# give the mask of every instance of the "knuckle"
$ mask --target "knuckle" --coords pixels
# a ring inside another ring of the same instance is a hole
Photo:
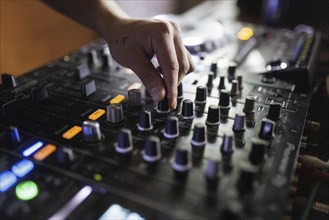
[[[171,33],[172,31],[172,27],[170,23],[171,22],[165,21],[159,21],[158,24],[158,30],[159,28],[160,32],[167,33]]]
[[[180,27],[176,22],[170,21],[170,23],[172,27],[175,31],[180,31]]]
[[[161,69],[163,70],[162,71],[171,73],[175,72],[176,74],[179,70],[179,64],[175,62],[173,62],[171,63],[165,67]]]

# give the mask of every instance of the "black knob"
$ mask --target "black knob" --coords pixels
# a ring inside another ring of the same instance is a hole
[[[207,99],[207,87],[205,86],[198,86],[196,92],[195,103],[198,104],[202,104],[206,103]]]
[[[183,86],[181,82],[178,86],[177,91],[177,98],[178,100],[182,100],[184,96],[183,93]]]
[[[102,56],[102,68],[105,69],[111,69],[114,65],[113,59],[112,58],[110,54],[108,53],[103,53]]]
[[[219,107],[222,109],[229,109],[230,107],[230,95],[228,91],[226,90],[222,90],[220,91],[219,100]]]
[[[217,71],[218,69],[217,62],[212,62],[210,66],[210,71],[214,74],[214,78],[218,77],[217,76]]]
[[[206,178],[209,180],[217,180],[219,177],[219,169],[220,161],[216,159],[208,159],[208,161],[206,171]]]
[[[134,108],[138,108],[142,107],[143,103],[141,91],[138,89],[130,89],[128,92],[128,106]]]
[[[235,96],[239,95],[239,85],[238,80],[233,80],[232,83],[230,94],[230,96]]]
[[[212,72],[208,74],[208,78],[206,86],[209,88],[211,88],[213,86],[214,72],[213,74]]]
[[[267,118],[268,118],[275,121],[279,120],[281,116],[281,104],[279,103],[274,103],[276,102],[272,103],[271,103],[268,111]]]
[[[184,172],[188,171],[191,167],[191,161],[189,153],[186,149],[178,148],[177,147],[175,154],[174,162],[172,163],[172,167],[175,171],[180,172]]]
[[[47,98],[48,98],[48,92],[46,86],[40,86],[42,87],[32,89],[30,90],[31,100],[34,102],[38,102],[43,100]]]
[[[132,139],[131,130],[126,128],[122,128],[117,134],[117,143],[116,141],[115,148],[116,152],[123,154],[128,153],[131,151],[132,151],[133,147]]]
[[[182,114],[183,119],[192,119],[194,116],[194,104],[191,99],[187,99],[183,101],[182,111],[181,116]]]
[[[204,147],[206,144],[206,127],[201,123],[196,123],[194,126],[193,134],[191,142],[191,145],[195,147]]]
[[[243,85],[242,82],[243,84],[243,79],[242,75],[238,75],[237,78],[238,84],[238,88],[239,90],[243,89]]]
[[[230,154],[232,153],[234,149],[233,148],[233,137],[234,136],[230,135],[225,134],[223,138],[223,142],[221,146],[221,152],[224,154]]]
[[[87,57],[88,55],[88,65],[91,66],[97,66],[99,63],[97,53],[98,52],[94,49],[92,49],[92,50],[88,52]]]
[[[243,113],[237,113],[235,116],[233,127],[233,131],[238,132],[244,131],[245,129],[245,114]]]
[[[249,155],[249,159],[252,164],[256,165],[261,164],[264,160],[266,147],[269,146],[267,145],[269,144],[262,140],[253,138],[252,141],[251,151],[250,151]]]
[[[56,152],[57,163],[61,166],[67,166],[69,165],[75,160],[76,156],[72,149],[65,147],[61,148],[59,148]]]
[[[141,112],[139,116],[139,120],[138,129],[141,131],[148,131],[153,129],[153,126],[151,116],[151,112],[149,111],[145,111]]]
[[[164,136],[167,138],[175,138],[179,136],[179,131],[178,118],[175,116],[168,116],[166,119],[165,123],[165,127]]]
[[[156,111],[159,113],[166,113],[170,112],[168,101],[168,100],[169,99],[165,98],[159,102],[158,103]]]
[[[253,184],[255,173],[250,171],[245,170],[241,170],[240,173],[237,183],[237,189],[241,196],[242,196],[249,192],[253,189]]]
[[[254,96],[247,96],[245,100],[244,109],[243,107],[243,112],[248,115],[256,113],[255,112],[254,108],[255,104],[255,100]]]
[[[90,75],[90,70],[87,64],[83,63],[84,64],[81,64],[75,68],[75,77],[77,80],[81,80],[85,78]]]
[[[234,62],[232,62],[229,64],[228,71],[228,81],[231,82],[232,82],[233,79],[235,79],[235,73],[237,66],[238,65]]]
[[[81,83],[81,93],[82,97],[87,97],[91,95],[96,92],[96,85],[94,80],[88,80],[88,81]]]
[[[161,159],[161,153],[160,140],[158,137],[154,136],[150,136],[146,138],[144,146],[143,159],[148,162],[155,162]]]
[[[264,118],[262,121],[262,122],[259,134],[259,138],[266,140],[269,140],[273,138],[274,136],[274,122],[268,119]]]
[[[12,75],[6,73],[2,73],[4,74],[1,74],[2,84],[2,88],[7,89],[9,89],[17,87],[17,83],[15,77]]]
[[[93,143],[101,141],[102,137],[101,131],[100,128],[99,122],[95,121],[84,121],[82,125],[82,130],[83,138],[84,142],[89,143]]]
[[[218,125],[219,125],[220,121],[220,114],[219,107],[215,105],[210,105],[208,109],[208,113],[206,121],[206,124],[211,126]]]
[[[119,123],[123,122],[125,118],[124,117],[123,110],[121,104],[114,104],[107,106],[106,111],[106,120],[110,123],[116,124]]]
[[[10,145],[16,145],[20,143],[21,141],[21,139],[19,131],[17,127],[11,126],[10,126],[6,132],[5,134],[6,138],[6,142]]]
[[[218,89],[219,91],[224,90],[226,89],[225,82],[225,76],[220,76],[220,79]]]

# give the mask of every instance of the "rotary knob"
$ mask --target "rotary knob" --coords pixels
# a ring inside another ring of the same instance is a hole
[[[107,122],[112,123],[110,124],[115,124],[123,122],[125,118],[123,112],[123,110],[121,104],[111,104],[113,105],[109,105],[106,109],[106,118]]]
[[[219,106],[221,110],[228,110],[230,107],[230,95],[228,91],[226,90],[222,90],[220,91],[219,100]]]
[[[191,142],[191,145],[194,147],[204,147],[206,144],[206,127],[201,123],[196,123],[194,126],[193,134]]]
[[[206,86],[209,88],[211,88],[213,85],[214,75],[215,74],[211,72],[211,73],[208,74],[208,78]]]
[[[17,87],[17,82],[15,76],[5,73],[1,74],[2,83],[2,87],[5,89],[9,89]]]
[[[251,150],[249,154],[249,159],[252,164],[257,165],[261,164],[264,160],[266,147],[269,145],[264,141],[259,139],[252,138],[252,143]]]
[[[118,133],[117,136],[117,143],[116,141],[115,148],[116,152],[123,154],[128,153],[133,149],[132,137],[131,130],[126,128],[122,128]]]
[[[205,104],[207,100],[207,87],[205,86],[198,86],[196,91],[195,104]]]
[[[215,190],[218,186],[219,175],[219,171],[220,161],[216,159],[208,159],[208,161],[205,175],[206,177],[207,184],[207,188],[211,190]]]
[[[84,121],[82,125],[82,127],[83,141],[87,143],[95,143],[101,141],[102,137],[101,131],[100,130],[100,126],[98,122],[96,121]]]
[[[154,136],[150,136],[146,138],[144,146],[143,159],[147,162],[153,163],[161,159],[161,153],[160,140],[158,137]]]
[[[210,66],[210,71],[214,74],[214,78],[218,77],[217,76],[218,68],[217,62],[212,62]]]
[[[149,111],[144,111],[140,113],[139,118],[138,129],[141,131],[148,131],[153,129],[152,121],[151,116],[151,112]]]
[[[280,119],[281,115],[281,108],[282,108],[280,103],[274,103],[276,102],[272,103],[271,103],[268,111],[267,118],[272,119],[270,120],[276,121]]]
[[[182,111],[181,116],[182,114],[183,119],[192,119],[194,116],[194,105],[192,101],[193,100],[187,99],[183,101]]]
[[[87,57],[88,55],[88,65],[92,67],[93,66],[97,66],[99,63],[97,53],[98,52],[94,49],[92,49],[92,50],[88,52]]]
[[[189,153],[186,149],[178,148],[177,148],[175,153],[175,157],[173,163],[172,162],[172,167],[175,171],[180,172],[186,172],[190,169],[192,165],[191,166],[191,161]]]
[[[163,114],[171,112],[170,111],[168,101],[168,100],[169,99],[165,98],[159,102],[158,103],[156,111],[159,113]]]
[[[269,140],[273,138],[274,136],[274,122],[268,119],[264,118],[262,121],[261,126],[259,133],[259,138],[266,140]]]
[[[102,67],[103,69],[107,69],[107,70],[112,68],[114,66],[114,62],[111,56],[108,52],[104,53],[103,53],[101,57],[102,59]]]
[[[206,120],[206,124],[212,126],[219,125],[220,121],[220,114],[219,107],[215,105],[210,105],[208,109],[208,115]]]
[[[255,100],[254,96],[247,96],[245,100],[244,109],[243,107],[243,112],[248,115],[256,113],[255,112],[254,108],[255,104]]]
[[[231,154],[233,151],[233,137],[234,136],[230,135],[225,134],[223,138],[223,142],[221,146],[221,152],[224,154]]]
[[[11,126],[10,126],[6,132],[5,134],[6,138],[6,142],[10,145],[18,145],[21,141],[21,139],[19,131],[17,127]]]
[[[239,95],[239,84],[238,80],[233,80],[232,83],[230,94],[230,96],[235,96]]]
[[[178,86],[177,91],[177,100],[182,100],[184,98],[183,91],[183,86],[181,82]]]
[[[228,69],[227,73],[228,71],[228,81],[231,82],[232,82],[233,79],[235,79],[235,72],[237,67],[237,63],[233,62],[232,61],[229,65]]]
[[[128,106],[134,108],[138,108],[142,107],[143,103],[141,91],[138,89],[132,89],[128,91]]]
[[[238,88],[239,90],[243,89],[243,84],[242,86],[243,80],[243,79],[242,75],[238,75],[237,78],[238,84]]]
[[[224,90],[226,89],[225,82],[225,76],[220,76],[220,79],[218,89],[219,91]]]
[[[245,170],[241,170],[240,173],[237,183],[237,189],[241,196],[242,196],[249,192],[253,189],[253,183],[255,175],[255,173],[250,171]]]
[[[235,116],[233,127],[233,131],[237,132],[241,132],[245,130],[245,114],[243,113],[237,113]]]
[[[165,128],[164,135],[165,137],[170,139],[175,138],[179,136],[179,131],[178,118],[175,116],[168,116],[166,119],[165,124]]]
[[[42,86],[38,88],[34,88],[30,90],[31,101],[36,102],[42,101],[43,100],[47,98],[48,98],[48,92],[46,86]]]

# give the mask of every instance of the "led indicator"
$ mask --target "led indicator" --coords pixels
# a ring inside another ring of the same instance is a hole
[[[36,143],[31,146],[25,150],[23,151],[23,155],[26,157],[30,156],[32,154],[42,147],[44,144],[44,143],[40,141]]]
[[[16,190],[16,195],[18,199],[23,200],[29,200],[33,199],[38,195],[39,191],[37,185],[33,181],[27,180],[28,181],[24,181],[18,184],[17,183]]]
[[[247,27],[242,28],[238,33],[237,36],[239,40],[241,40],[245,41],[250,39],[253,35],[254,34],[252,29]]]
[[[1,173],[0,174],[0,192],[4,192],[6,191],[12,186],[16,183],[17,179],[17,178],[12,172],[5,170],[7,171],[5,171]]]
[[[99,181],[103,180],[102,179],[102,175],[98,173],[95,173],[93,176],[94,180]]]
[[[19,177],[23,177],[27,174],[32,170],[33,170],[34,166],[33,162],[32,162],[28,160],[24,159],[18,162],[14,165],[12,167],[12,171],[15,175]]]

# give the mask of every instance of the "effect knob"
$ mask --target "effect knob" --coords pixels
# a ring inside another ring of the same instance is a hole
[[[195,103],[198,104],[205,104],[207,101],[207,87],[205,86],[198,86],[196,92]]]
[[[206,124],[212,126],[219,125],[220,121],[220,114],[219,107],[215,105],[210,105],[208,109],[208,113],[206,121]]]
[[[6,142],[11,145],[18,145],[21,141],[21,139],[18,128],[13,126],[10,126],[6,132],[5,134],[6,138]]]
[[[17,87],[17,82],[15,76],[5,73],[4,72],[1,76],[2,82],[2,87],[5,89],[9,89]]]
[[[273,138],[274,136],[274,122],[268,119],[264,118],[262,121],[262,122],[259,134],[259,138],[266,140],[269,140]]]
[[[184,98],[183,91],[183,86],[181,82],[178,86],[177,91],[177,100],[182,100]]]
[[[169,139],[175,138],[179,136],[179,131],[178,118],[175,116],[168,116],[166,119],[165,123],[165,127],[164,136],[167,138],[171,138]]]
[[[204,147],[206,144],[206,127],[201,123],[196,123],[194,126],[193,134],[191,142],[191,145],[194,147]]]
[[[159,113],[163,114],[165,113],[169,113],[170,111],[169,107],[168,100],[169,99],[165,98],[159,102],[158,103],[156,111]]]
[[[123,154],[128,153],[131,151],[132,151],[133,147],[132,137],[131,130],[126,128],[122,128],[118,133],[116,139],[117,137],[117,141],[115,145],[115,149],[117,153],[119,153]]]
[[[233,137],[234,136],[230,135],[225,134],[223,138],[223,142],[221,146],[221,152],[224,154],[231,154],[233,151]]]
[[[177,147],[174,160],[172,164],[172,167],[175,171],[180,172],[186,172],[192,167],[191,162],[190,156],[188,151],[186,149],[178,148]]]
[[[138,108],[142,107],[143,103],[141,91],[138,89],[132,89],[128,91],[128,106],[134,108]]]
[[[219,91],[224,90],[226,89],[225,82],[225,76],[220,76],[220,79],[218,89]]]
[[[153,126],[151,116],[151,112],[149,111],[144,111],[140,113],[139,118],[138,129],[141,131],[148,131],[153,129]]]
[[[192,119],[194,116],[194,104],[191,99],[187,99],[183,101],[182,111],[181,116],[182,114],[183,119]]]
[[[238,80],[233,80],[232,83],[230,94],[230,96],[235,96],[239,95],[239,84]]]
[[[257,165],[261,164],[264,160],[266,147],[269,145],[264,141],[259,139],[252,138],[252,143],[251,150],[249,154],[249,159],[252,164]]]
[[[241,132],[245,130],[245,114],[243,113],[237,113],[235,116],[233,127],[233,131],[237,132]]]
[[[147,162],[155,162],[161,159],[161,153],[160,140],[158,137],[154,136],[150,136],[146,138],[144,146],[143,159]]]
[[[219,105],[220,109],[224,110],[228,110],[230,107],[230,95],[228,91],[226,90],[221,90],[219,96]]]
[[[281,108],[282,108],[280,103],[274,103],[276,102],[272,103],[271,103],[268,111],[267,118],[272,119],[270,120],[276,121],[280,119],[281,117]]]
[[[106,119],[109,123],[114,124],[120,123],[124,121],[125,117],[124,118],[123,110],[121,104],[114,104],[107,106],[106,111]]]
[[[255,112],[254,108],[255,104],[255,100],[254,96],[247,96],[245,100],[244,109],[243,107],[243,112],[248,115],[256,113]]]
[[[87,143],[93,143],[101,141],[102,137],[102,136],[100,128],[99,122],[95,121],[84,121],[82,125],[82,127],[83,141]]]

